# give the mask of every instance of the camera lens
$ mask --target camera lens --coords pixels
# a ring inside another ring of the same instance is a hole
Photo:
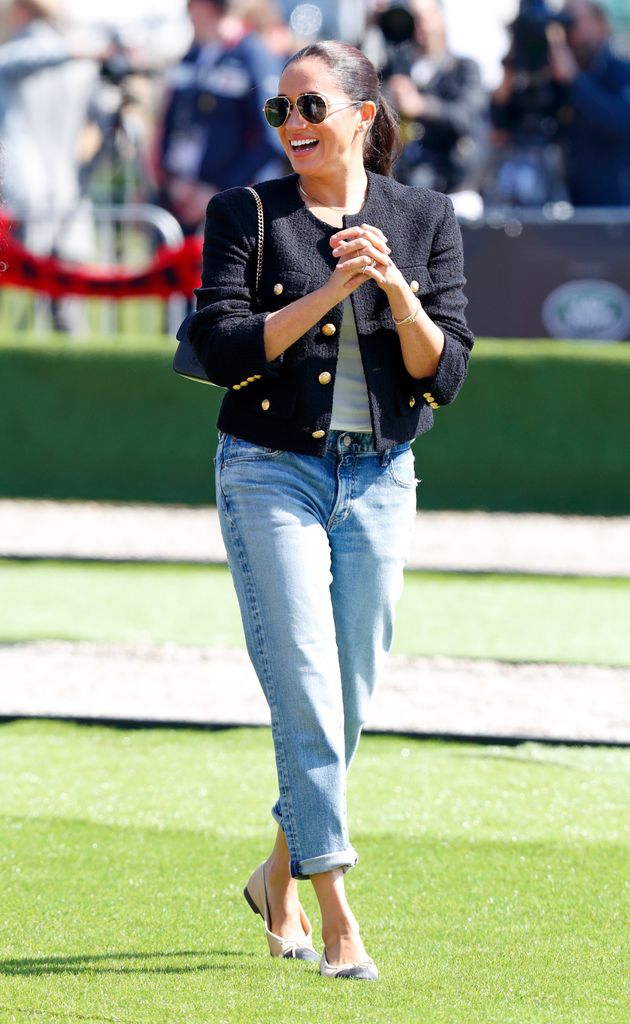
[[[388,42],[395,45],[411,40],[414,36],[415,26],[413,15],[406,4],[398,3],[392,5],[379,16],[378,23],[382,33]]]

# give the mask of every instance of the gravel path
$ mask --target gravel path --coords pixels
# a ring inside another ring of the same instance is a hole
[[[244,651],[172,646],[137,646],[43,641],[0,645],[0,716],[30,715],[199,724],[268,724],[267,708]],[[460,659],[391,657],[374,700],[368,729],[460,736],[630,743],[630,669],[567,665],[514,664]],[[630,518],[557,517],[545,515],[422,512],[418,515],[410,568],[441,571],[491,571],[629,577],[630,573]],[[222,562],[226,558],[214,509],[91,503],[0,500],[0,556]]]
[[[0,716],[26,715],[134,721],[261,725],[270,723],[266,705],[245,651],[195,647],[111,645],[46,641],[0,647]],[[630,742],[630,670],[568,665],[516,664],[443,658],[390,657],[373,701],[368,729],[408,733],[504,738],[533,738],[559,741]]]
[[[630,517],[605,518],[471,512],[422,512],[418,514],[409,568],[442,571],[485,571],[614,576],[630,576]],[[146,505],[0,500],[0,556],[142,559],[224,562],[225,553],[219,530],[216,509]]]

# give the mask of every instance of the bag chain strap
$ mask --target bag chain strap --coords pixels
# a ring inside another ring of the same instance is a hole
[[[257,228],[258,232],[257,255],[256,282],[256,299],[259,304],[259,293],[263,262],[264,230],[264,217],[262,200],[257,192],[254,188],[247,186],[247,190],[252,194],[255,200],[257,209]]]

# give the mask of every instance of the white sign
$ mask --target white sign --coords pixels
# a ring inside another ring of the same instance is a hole
[[[583,279],[572,281],[558,287],[549,294],[542,307],[542,318],[545,328],[552,337],[569,339],[622,340],[630,336],[630,295],[623,288],[609,281],[597,279]]]

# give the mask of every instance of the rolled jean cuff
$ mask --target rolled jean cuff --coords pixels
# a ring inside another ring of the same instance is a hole
[[[352,846],[348,846],[344,851],[335,852],[301,860],[291,859],[290,864],[291,876],[299,880],[306,880],[313,874],[321,873],[341,867],[345,873],[357,864],[359,858],[357,853]],[[281,829],[283,826],[280,801],[278,800],[271,809],[272,816]]]
[[[330,871],[341,867],[345,873],[357,864],[359,858],[355,850],[350,845],[346,850],[322,855],[298,861],[291,860],[290,868],[292,877],[301,880],[308,879],[314,874]]]

